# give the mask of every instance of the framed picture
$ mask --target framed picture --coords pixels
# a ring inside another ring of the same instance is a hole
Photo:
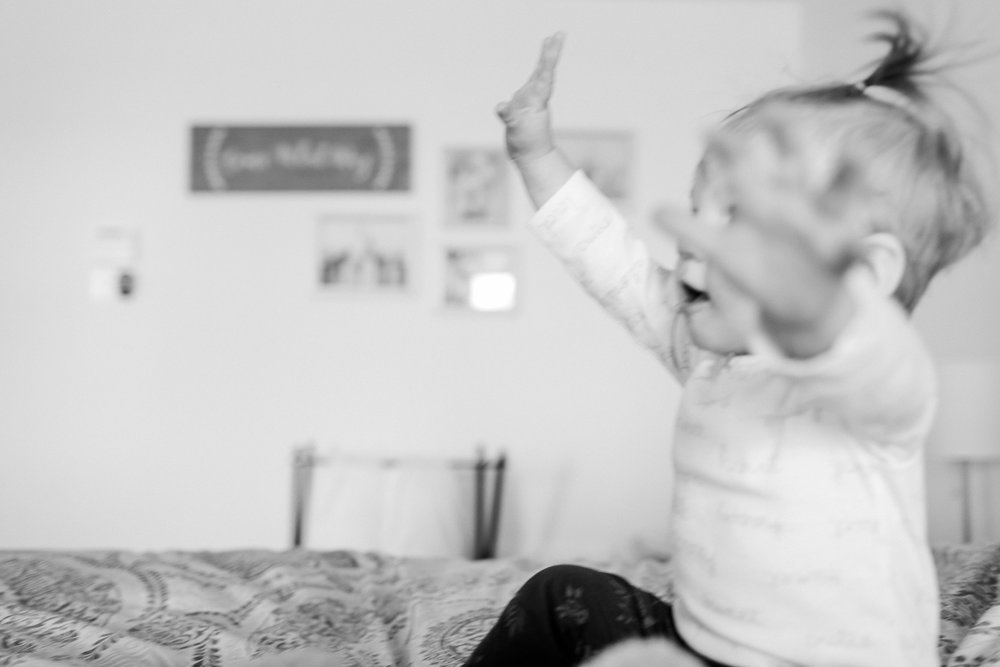
[[[623,131],[563,131],[557,133],[557,143],[571,161],[584,172],[609,199],[620,204],[628,203],[631,198],[633,150],[633,138],[631,133]]]
[[[488,313],[512,312],[517,304],[519,287],[518,272],[518,259],[514,248],[495,246],[452,246],[444,249],[445,275],[444,304],[448,310]]]
[[[406,125],[276,126],[213,125],[191,127],[190,186],[193,192],[290,191],[408,191],[410,187],[410,127]]]
[[[445,225],[449,227],[476,228],[493,228],[508,226],[509,170],[505,154],[498,149],[464,148],[447,150],[445,154],[446,180]]]
[[[89,279],[89,292],[92,299],[98,302],[125,301],[135,296],[140,241],[138,229],[122,226],[103,226],[96,229],[93,240],[92,252],[93,258]]]
[[[406,216],[363,214],[354,215],[340,214],[320,216],[317,237],[317,277],[320,291],[330,293],[404,293],[411,290],[414,277],[415,252],[411,220]]]

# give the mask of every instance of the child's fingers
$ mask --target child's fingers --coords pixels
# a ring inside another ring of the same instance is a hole
[[[800,245],[799,239],[791,235],[770,235],[763,229],[737,222],[726,226],[713,226],[678,209],[662,208],[654,213],[653,219],[656,227],[672,236],[684,250],[702,258],[718,279],[723,278],[741,292],[763,303],[785,288],[782,283],[811,279],[815,275],[828,275],[829,271],[817,259],[810,249]]]
[[[738,209],[742,216],[761,224],[796,224],[802,221],[802,214],[806,212],[807,193],[800,182],[801,176],[782,146],[782,141],[769,132],[757,131],[749,136],[726,134],[716,136],[711,139],[709,149],[710,153],[720,166],[717,172],[725,181],[733,203]]]
[[[758,130],[750,141],[742,142],[741,160],[733,160],[739,180],[750,185],[748,196],[757,193],[757,205],[771,202],[786,210],[793,201],[797,208],[792,210],[795,215],[789,222],[801,221],[805,225],[826,222],[839,225],[850,212],[850,208],[865,191],[865,170],[862,161],[844,151],[839,143],[826,140],[821,136],[822,128],[810,123],[793,122],[782,114],[768,113],[760,117]]]
[[[761,277],[760,268],[766,242],[760,234],[747,227],[739,228],[711,225],[678,208],[664,208],[655,211],[653,218],[656,227],[672,236],[684,250],[704,259],[714,270],[722,272],[733,282],[749,293],[760,292]]]
[[[532,76],[533,79],[544,81],[552,79],[561,54],[566,35],[565,32],[559,31],[545,38],[543,42],[538,62]]]
[[[499,103],[495,108],[496,113],[504,123],[510,122],[518,112],[540,110],[546,107],[552,95],[555,69],[560,56],[565,38],[565,33],[559,32],[548,37],[544,40],[539,58],[535,68],[526,83],[516,91],[509,101]]]
[[[864,220],[856,219],[858,211],[853,208],[858,167],[840,158],[830,158],[833,164],[825,164],[824,157],[806,156],[802,140],[781,127],[762,124],[762,130],[749,137],[719,137],[713,139],[712,153],[723,162],[723,170],[739,221],[756,227],[766,236],[792,238],[823,264],[841,269],[849,265],[859,238],[864,235]]]
[[[530,97],[533,104],[544,107],[551,97],[554,86],[555,70],[559,60],[566,33],[558,32],[546,38],[543,43],[537,64],[528,81],[522,90],[526,97]]]

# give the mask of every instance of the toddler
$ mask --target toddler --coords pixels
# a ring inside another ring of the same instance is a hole
[[[879,35],[889,46],[883,61],[860,83],[775,89],[730,115],[710,137],[694,178],[691,212],[659,211],[656,223],[675,237],[680,255],[673,271],[657,265],[608,200],[553,145],[548,106],[564,35],[547,38],[536,69],[526,84],[496,110],[506,127],[507,148],[537,208],[530,226],[587,290],[668,368],[683,386],[674,439],[675,485],[671,524],[676,595],[671,604],[633,586],[621,577],[578,566],[555,566],[536,574],[518,592],[466,665],[573,666],[629,637],[666,637],[685,653],[684,664],[736,666],[927,667],[937,666],[938,608],[936,573],[926,539],[923,446],[933,419],[936,398],[934,365],[908,317],[935,274],[979,244],[989,227],[988,206],[952,123],[929,96],[926,43],[903,14],[885,13],[892,29]]]

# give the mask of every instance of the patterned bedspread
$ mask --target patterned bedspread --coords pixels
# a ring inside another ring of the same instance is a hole
[[[492,624],[513,591],[543,563],[514,559],[479,561],[404,559],[369,553],[249,550],[225,552],[0,552],[0,666],[57,664],[210,666],[253,664],[294,649],[316,647],[339,655],[348,665],[375,666],[451,667],[459,664]],[[1000,597],[997,582],[1000,571],[1000,545],[972,547],[949,547],[936,550],[942,593],[942,631],[940,643],[943,665],[1000,665]],[[590,563],[619,573],[652,592],[670,598],[670,563],[651,558],[619,563]]]

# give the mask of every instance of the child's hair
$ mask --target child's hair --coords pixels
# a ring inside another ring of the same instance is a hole
[[[873,39],[888,43],[888,52],[860,83],[783,88],[768,93],[729,116],[722,128],[749,128],[775,110],[787,120],[802,120],[815,130],[809,136],[821,142],[820,149],[862,170],[850,182],[862,186],[870,204],[879,203],[868,223],[870,232],[888,232],[899,238],[906,252],[906,268],[894,297],[908,310],[913,310],[935,274],[960,259],[983,240],[991,226],[991,209],[976,172],[964,151],[962,139],[953,121],[931,98],[924,80],[941,73],[929,66],[930,54],[924,36],[916,33],[904,14],[882,11],[876,15],[890,22],[892,30],[875,34]]]

